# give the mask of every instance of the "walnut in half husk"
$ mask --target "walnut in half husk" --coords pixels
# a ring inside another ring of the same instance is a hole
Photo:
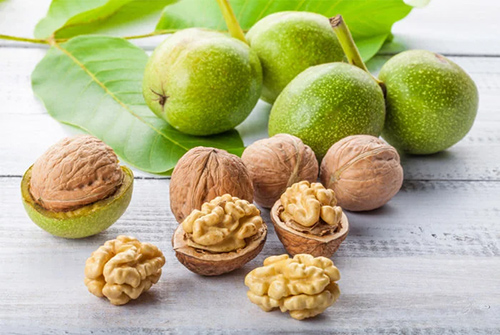
[[[309,254],[315,256],[331,257],[338,249],[343,241],[347,236],[349,228],[347,217],[340,207],[336,205],[336,199],[333,191],[325,188],[319,183],[310,183],[306,180],[290,186],[287,190],[275,204],[271,210],[271,218],[278,236],[288,253],[292,255],[301,254]]]
[[[195,210],[177,227],[172,238],[173,248],[179,261],[191,271],[201,275],[210,276],[218,275],[232,271],[242,266],[253,258],[262,250],[267,234],[267,227],[260,215],[260,211],[252,204],[247,201],[225,194],[203,204],[201,210]]]
[[[88,135],[81,135],[63,139],[51,147],[28,169],[23,177],[21,184],[23,203],[30,218],[40,227],[53,235],[69,238],[80,238],[97,234],[112,225],[125,211],[131,199],[133,186],[133,174],[131,170],[119,164],[117,156],[111,148],[95,137]]]

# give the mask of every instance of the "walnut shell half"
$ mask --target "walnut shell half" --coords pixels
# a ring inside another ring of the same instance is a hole
[[[278,134],[270,138],[257,141],[246,148],[241,158],[247,167],[253,182],[255,202],[265,208],[271,208],[275,202],[288,187],[297,182],[304,180],[311,182],[317,181],[319,171],[318,162],[314,153],[311,148],[303,143],[301,139],[288,134]]]
[[[401,188],[403,181],[403,169],[400,163],[400,158],[396,149],[378,138],[368,135],[353,135],[340,140],[331,147],[323,159],[320,170],[320,177],[322,184],[326,187],[334,190],[338,203],[342,208],[352,211],[366,211],[378,208],[387,203]]]
[[[278,200],[272,208],[270,214],[276,233],[278,237],[289,254],[293,256],[299,254],[309,254],[316,257],[321,256],[330,258],[338,249],[347,236],[349,229],[349,223],[345,213],[342,213],[342,217],[340,223],[341,229],[335,233],[321,236],[299,231],[290,227],[283,222],[280,217],[280,212],[283,207],[280,199]]]
[[[242,266],[256,256],[262,249],[267,236],[267,228],[260,215],[260,211],[252,204],[247,201],[226,194],[203,204],[201,211],[195,209],[175,231],[172,240],[173,248],[179,261],[193,272],[208,276],[218,275],[232,271]]]
[[[193,248],[187,245],[187,239],[181,224],[177,227],[172,238],[172,245],[178,259],[186,268],[195,273],[205,276],[215,276],[230,272],[241,267],[257,256],[262,250],[266,240],[267,234],[267,226],[264,224],[256,235],[249,239],[245,248],[225,253],[212,253]]]
[[[178,162],[172,174],[170,182],[170,204],[172,212],[180,224],[194,209],[201,209],[202,204],[225,194],[230,194],[235,197],[253,202],[253,187],[249,174],[245,165],[238,156],[231,154],[224,150],[206,147],[195,147],[187,152]]]

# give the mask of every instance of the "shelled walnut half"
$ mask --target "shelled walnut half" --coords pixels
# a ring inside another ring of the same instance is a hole
[[[302,181],[289,187],[273,207],[271,211],[271,216],[277,235],[287,251],[292,255],[306,253],[315,256],[332,257],[348,234],[349,227],[347,218],[341,207],[337,206],[335,194],[332,190],[326,189],[319,183],[310,183],[306,181]]]
[[[96,296],[101,297],[105,296],[113,305],[122,305],[127,303],[132,299],[136,299],[144,292],[150,289],[153,284],[157,283],[162,273],[161,269],[165,263],[165,259],[162,252],[155,246],[149,243],[142,243],[135,238],[124,236],[119,236],[114,240],[108,241],[102,246],[92,253],[91,257],[87,259],[85,267],[85,284],[90,292]]]
[[[287,254],[269,257],[264,260],[264,266],[253,270],[245,277],[245,285],[249,287],[247,294],[251,302],[255,303],[265,311],[270,311],[277,307],[283,312],[289,311],[291,317],[300,320],[316,316],[321,313],[334,303],[340,295],[340,291],[336,283],[340,278],[340,273],[331,260],[324,257],[315,257],[305,254],[299,254],[290,259]]]
[[[262,250],[267,234],[267,228],[260,215],[260,211],[252,204],[245,200],[226,194],[203,204],[200,210],[193,210],[175,231],[172,240],[173,248],[179,261],[190,270],[199,274],[209,276],[218,275],[232,271],[242,266],[253,258]]]

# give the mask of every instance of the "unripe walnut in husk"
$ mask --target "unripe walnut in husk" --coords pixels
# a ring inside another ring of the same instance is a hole
[[[231,154],[224,150],[206,147],[195,147],[187,152],[178,162],[172,174],[170,184],[170,204],[172,212],[180,224],[194,209],[200,210],[203,203],[208,202],[217,197],[226,194],[230,194],[235,197],[253,202],[253,187],[249,174],[245,165],[238,156]]]
[[[96,234],[111,226],[123,214],[131,200],[133,185],[133,172],[125,166],[120,166],[117,157],[112,148],[93,136],[87,135],[82,135],[64,139],[52,146],[26,171],[21,183],[21,188],[23,203],[30,218],[41,228],[54,235],[67,238],[81,238]]]
[[[378,138],[367,135],[353,135],[340,140],[331,147],[323,159],[320,169],[320,177],[322,184],[326,187],[334,190],[338,201],[338,205],[345,209],[353,211],[366,211],[378,208],[387,203],[400,189],[403,181],[403,171],[398,153],[396,149]]]
[[[245,149],[242,159],[248,169],[253,182],[255,202],[266,208],[270,208],[280,197],[287,188],[297,182],[305,180],[311,182],[316,182],[318,175],[318,163],[314,153],[310,147],[306,145],[298,138],[294,136],[286,134],[278,134],[270,138],[257,141]]]

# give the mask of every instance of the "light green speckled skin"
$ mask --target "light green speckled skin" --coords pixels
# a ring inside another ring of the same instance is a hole
[[[263,82],[262,99],[269,103],[273,103],[286,85],[300,73],[311,66],[343,60],[344,54],[336,36],[331,27],[328,18],[318,14],[305,12],[279,12],[265,17],[254,25],[249,31],[246,36],[251,48],[256,51],[262,64],[263,74]]]
[[[385,83],[387,90],[387,113],[385,126],[382,136],[391,144],[402,151],[413,154],[432,154],[446,149],[458,142],[466,135],[472,126],[477,113],[478,103],[478,91],[472,79],[457,65],[443,56],[425,50],[411,50],[399,54],[390,59],[382,68],[379,77]]]
[[[29,216],[39,227],[55,236],[76,239],[91,236],[99,233],[109,227],[120,218],[127,208],[131,200],[133,187],[133,174],[131,170],[126,167],[122,166],[124,174],[124,180],[122,186],[112,196],[92,204],[67,212],[52,212],[45,209],[36,203],[33,199],[29,191],[29,185],[31,177],[31,167],[26,171],[21,183],[21,189],[23,204]]]
[[[331,63],[313,66],[300,74],[285,88],[276,101],[271,111],[269,123],[269,135],[272,136],[279,133],[287,133],[301,138],[303,142],[311,147],[318,158],[322,158],[334,143],[347,136],[357,134],[364,134],[379,136],[384,125],[385,109],[384,98],[382,90],[369,74],[354,66],[344,63]]]
[[[249,115],[259,98],[262,87],[262,70],[258,57],[245,43],[217,32],[192,28],[177,32],[169,37],[155,49],[146,66],[143,84],[143,94],[148,105],[155,114],[169,122],[172,126],[182,132],[193,135],[208,135],[220,133],[232,129],[243,121]],[[167,98],[163,107],[161,103],[161,95]]]

